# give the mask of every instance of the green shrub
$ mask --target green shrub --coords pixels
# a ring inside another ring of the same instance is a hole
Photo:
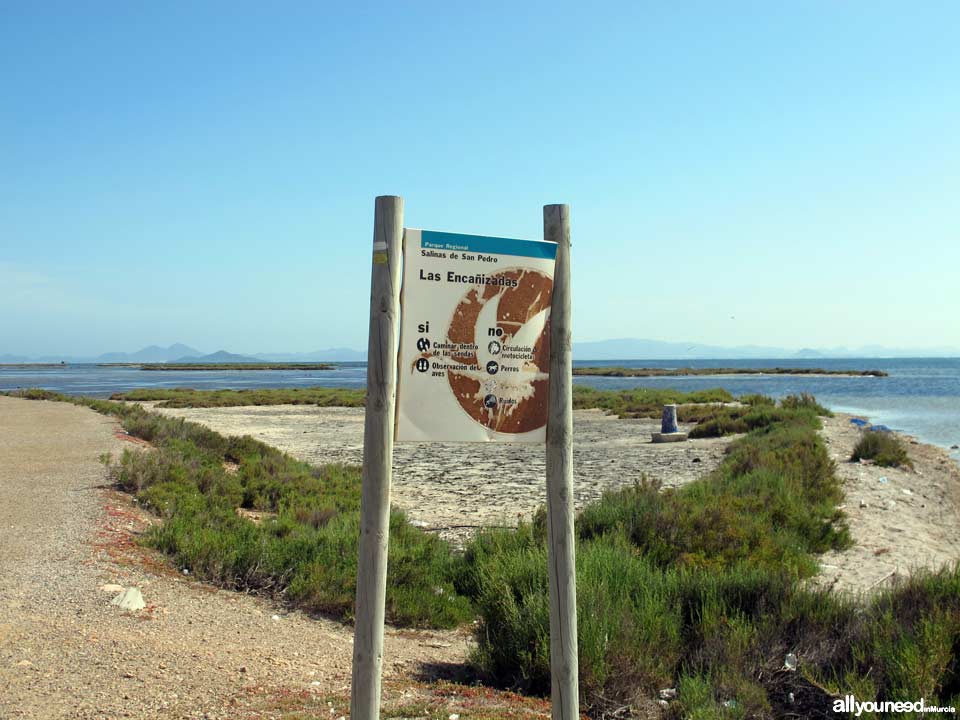
[[[780,403],[781,407],[785,409],[794,410],[806,409],[812,411],[821,416],[832,417],[833,413],[831,411],[819,404],[813,396],[807,393],[803,393],[798,395],[789,395],[783,398]]]
[[[909,458],[905,447],[899,438],[894,433],[875,431],[865,431],[855,447],[851,457],[851,461],[858,461],[862,459],[871,459],[878,465],[889,467],[901,467],[912,468],[912,462]]]

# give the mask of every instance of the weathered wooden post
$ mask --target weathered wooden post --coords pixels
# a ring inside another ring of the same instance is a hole
[[[367,395],[365,417],[359,552],[356,599],[351,704],[351,720],[378,720],[380,707],[392,463],[396,391],[397,323],[399,312],[400,271],[403,219],[403,199],[396,196],[378,196],[375,202],[375,220],[372,264],[367,367]]]
[[[549,412],[547,425],[546,466],[548,501],[548,566],[550,605],[550,635],[552,682],[552,720],[577,720],[579,715],[578,656],[572,446],[572,355],[570,273],[570,230],[568,205],[545,205],[544,210],[544,240],[557,243],[550,318]]]

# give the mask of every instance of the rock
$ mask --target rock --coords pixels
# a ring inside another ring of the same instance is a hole
[[[668,688],[666,689],[660,689],[659,694],[660,698],[664,700],[674,700],[677,696],[677,690],[674,688]]]
[[[949,448],[955,450],[957,449],[960,449],[960,445],[956,444],[953,445]]]
[[[105,584],[99,588],[101,592],[114,593],[112,594],[120,593],[124,591],[124,587],[120,585],[116,584]]]
[[[183,576],[184,575],[188,575],[190,574],[190,570],[186,568],[185,567],[182,571]]]
[[[865,508],[869,507],[868,503],[864,500],[862,498],[859,502],[859,507],[861,508]]]
[[[790,671],[795,671],[797,668],[797,656],[793,653],[788,653],[785,658],[784,669]]]
[[[277,621],[281,620],[281,616],[275,614],[271,616],[272,618],[272,620]]]
[[[125,590],[112,599],[111,604],[119,607],[123,610],[134,611],[143,609],[146,605],[141,592],[139,588],[135,587],[130,587]]]
[[[22,660],[18,662],[15,664],[19,667],[30,667],[34,664],[31,661],[27,660]]]
[[[669,702],[661,699],[662,700],[658,700],[658,704],[662,707],[665,708],[669,707]]]
[[[460,719],[460,715],[455,713],[449,715],[448,720],[458,720]]]

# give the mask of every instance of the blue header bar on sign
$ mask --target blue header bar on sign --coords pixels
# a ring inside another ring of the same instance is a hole
[[[491,237],[422,230],[421,235],[421,248],[451,251],[461,251],[547,259],[555,259],[557,245],[551,242]]]

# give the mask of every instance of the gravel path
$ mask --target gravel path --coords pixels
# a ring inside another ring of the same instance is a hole
[[[455,443],[399,443],[395,445],[392,502],[423,527],[438,530],[443,537],[454,542],[461,541],[479,526],[515,524],[518,517],[527,517],[546,500],[545,454],[543,445]],[[660,431],[660,420],[621,420],[597,410],[574,411],[574,494],[577,509],[600,497],[604,491],[632,484],[645,475],[660,480],[665,487],[680,485],[705,476],[719,465],[730,438],[697,439],[682,443],[652,444],[650,433]],[[364,409],[286,405],[185,409],[153,408],[158,412],[195,421],[223,434],[252,436],[312,464],[338,463],[362,464]]]
[[[116,424],[88,409],[59,403],[0,398],[0,718],[245,718],[263,708],[265,699],[291,692],[349,694],[352,629],[335,622],[289,613],[263,600],[214,588],[174,575],[155,556],[131,544],[131,535],[150,521],[133,507],[128,497],[103,488],[104,470],[97,456],[134,446],[115,437]],[[463,633],[388,631],[385,650],[385,679],[405,678],[423,662],[452,663],[464,660],[468,641]],[[133,614],[110,605],[115,593],[100,590],[105,583],[141,587],[148,607]],[[335,707],[330,718],[346,714],[346,708]]]

